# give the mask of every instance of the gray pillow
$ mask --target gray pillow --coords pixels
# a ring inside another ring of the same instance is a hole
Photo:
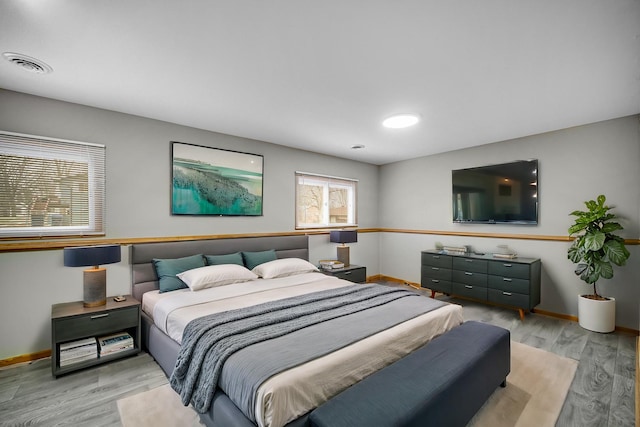
[[[192,256],[174,259],[153,259],[153,263],[159,280],[159,288],[161,293],[177,290],[178,289],[187,288],[186,284],[176,276],[178,274],[188,270],[205,266],[205,263],[203,255],[199,254]]]
[[[250,270],[259,265],[266,262],[272,261],[277,259],[277,256],[275,250],[266,250],[268,251],[250,252],[242,252],[243,257],[245,266]]]
[[[208,265],[234,264],[244,266],[243,258],[240,252],[235,253],[222,255],[205,255],[205,258]]]

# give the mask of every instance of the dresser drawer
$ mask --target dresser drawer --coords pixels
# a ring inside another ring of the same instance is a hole
[[[488,268],[488,274],[493,275],[507,277],[524,279],[528,279],[530,272],[530,268],[529,264],[525,264],[515,263],[507,261],[490,261]]]
[[[487,273],[487,261],[470,258],[460,257],[453,257],[453,270],[461,270],[469,272]]]
[[[493,289],[488,289],[488,299],[490,302],[522,308],[529,309],[530,299],[528,295],[512,292],[504,291]]]
[[[139,323],[139,306],[133,306],[127,308],[98,312],[59,319],[54,320],[53,325],[55,335],[58,342],[62,342],[90,336],[95,336],[129,328],[138,327]]]
[[[424,266],[430,266],[451,269],[452,263],[452,258],[451,256],[422,252],[421,259],[421,264]]]
[[[433,291],[438,291],[442,293],[451,294],[452,292],[452,284],[450,281],[446,280],[433,279],[422,277],[421,282],[421,287],[429,289]]]
[[[487,275],[482,273],[478,273],[466,271],[453,270],[452,275],[452,281],[463,284],[467,284],[477,286],[481,286],[486,288],[487,284]]]
[[[452,285],[452,294],[457,295],[464,296],[476,299],[483,300],[487,299],[487,287],[468,285],[470,284],[455,283],[455,281]]]
[[[509,292],[512,292],[529,295],[530,284],[529,280],[519,279],[518,278],[502,277],[490,275],[488,278],[488,287],[491,288]]]
[[[421,268],[421,277],[425,277],[430,279],[434,279],[445,280],[450,281],[452,277],[451,274],[451,270],[446,268],[430,266],[424,266],[424,264]]]

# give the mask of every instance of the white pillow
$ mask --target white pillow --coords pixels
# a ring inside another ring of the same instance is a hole
[[[299,274],[316,271],[318,271],[317,267],[305,260],[298,258],[283,258],[263,263],[253,268],[252,272],[265,279],[289,276]]]
[[[178,274],[177,277],[185,283],[193,291],[220,286],[257,279],[259,277],[247,269],[246,267],[235,264],[220,264],[195,268]]]

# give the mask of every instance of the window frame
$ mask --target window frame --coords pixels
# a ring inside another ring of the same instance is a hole
[[[353,227],[358,227],[357,209],[358,199],[358,179],[339,177],[321,174],[299,171],[295,171],[295,209],[294,218],[296,230],[308,230]],[[330,223],[330,210],[326,202],[322,210],[321,214],[323,218],[323,222],[319,224],[305,223],[299,223],[298,219],[299,203],[299,195],[298,186],[301,178],[306,179],[311,183],[316,182],[323,187],[324,200],[328,200],[329,187],[343,187],[348,191],[347,214],[348,220],[344,223]]]
[[[95,236],[104,236],[106,223],[106,145],[100,144],[11,132],[0,130],[0,154],[7,155],[14,155],[51,160],[60,160],[87,163],[87,169],[87,225],[55,225],[4,227],[0,227],[0,240],[16,240],[34,238],[53,238]],[[0,202],[9,204],[9,200],[4,200],[0,196]]]

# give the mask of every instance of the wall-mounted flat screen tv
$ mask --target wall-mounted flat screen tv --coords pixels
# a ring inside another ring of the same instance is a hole
[[[538,224],[538,208],[539,192],[538,179],[539,173],[538,160],[524,160],[507,163],[456,170],[452,170],[453,223],[489,223]]]

